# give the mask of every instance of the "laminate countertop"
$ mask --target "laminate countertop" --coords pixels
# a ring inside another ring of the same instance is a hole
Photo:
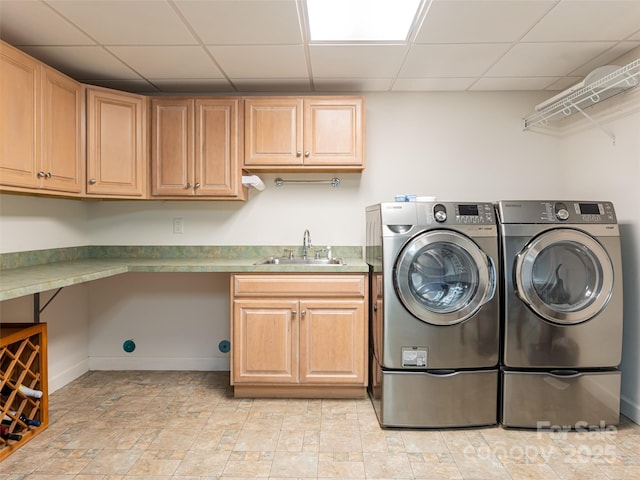
[[[351,258],[343,257],[344,265],[255,265],[262,257],[252,258],[224,256],[224,258],[188,257],[171,258],[167,257],[157,258],[137,258],[133,257],[113,258],[85,258],[4,269],[0,270],[0,301],[1,301],[126,273],[131,272],[182,272],[265,273],[368,273],[368,266],[362,258]]]

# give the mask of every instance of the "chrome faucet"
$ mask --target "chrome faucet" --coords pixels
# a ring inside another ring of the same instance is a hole
[[[312,244],[309,230],[307,228],[304,232],[303,237],[302,256],[303,260],[307,258],[307,249],[313,246],[312,245]]]

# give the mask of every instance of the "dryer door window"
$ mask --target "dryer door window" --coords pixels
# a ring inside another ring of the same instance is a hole
[[[495,269],[492,262],[471,239],[456,232],[436,230],[420,234],[409,242],[399,255],[394,272],[394,283],[397,295],[407,310],[420,320],[437,325],[450,325],[462,322],[474,315],[482,305],[491,299],[495,291]]]
[[[613,291],[613,268],[609,256],[597,240],[582,232],[571,229],[554,229],[534,238],[516,258],[515,271],[516,291],[518,295],[536,314],[549,321],[561,324],[577,324],[593,318],[607,305]]]

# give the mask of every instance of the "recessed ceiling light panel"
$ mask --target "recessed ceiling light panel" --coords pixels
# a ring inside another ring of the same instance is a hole
[[[310,32],[310,38],[312,42],[357,41],[405,41],[416,16],[421,0],[306,0]]]

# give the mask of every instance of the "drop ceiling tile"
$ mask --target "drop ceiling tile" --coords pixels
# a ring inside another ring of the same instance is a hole
[[[476,91],[534,91],[545,90],[549,85],[558,80],[558,77],[483,77],[473,84],[469,90]]]
[[[314,78],[314,90],[320,92],[328,92],[345,93],[343,92],[355,93],[379,91],[390,91],[394,80],[393,78]]]
[[[417,35],[415,40],[417,44],[434,43],[489,43],[512,42],[522,37],[556,2],[551,0],[529,1],[520,1],[516,2],[512,0],[492,1],[480,1],[476,0],[462,1],[441,1],[435,0],[431,6]]]
[[[556,81],[552,83],[546,88],[543,90],[556,91],[562,91],[571,87],[583,81],[585,79],[582,77],[561,77]]]
[[[111,52],[143,77],[150,78],[172,79],[185,78],[224,78],[224,76],[201,46],[113,46],[107,48]]]
[[[400,78],[425,77],[472,77],[480,75],[488,69],[510,48],[510,44],[462,44],[460,45],[417,45],[412,47],[399,74]]]
[[[152,78],[148,81],[155,86],[158,91],[165,93],[185,94],[192,93],[205,93],[209,94],[226,93],[234,91],[233,86],[225,79],[154,79]]]
[[[310,82],[307,78],[295,79],[252,79],[242,78],[240,79],[232,79],[232,81],[236,87],[237,90],[241,92],[260,92],[279,93],[286,94],[292,92],[302,92],[307,93],[311,91]]]
[[[640,46],[640,42],[621,42],[605,52],[595,57],[571,73],[571,75],[580,76],[584,77],[596,68],[605,65],[612,64],[625,65],[615,62],[619,57],[639,46]]]
[[[495,77],[500,76],[563,76],[569,74],[585,63],[612,47],[614,43],[596,42],[576,42],[574,43],[539,43],[517,44],[487,72],[487,75]]]
[[[409,46],[403,45],[310,45],[309,54],[314,77],[339,78],[349,77],[364,78],[368,77],[377,78],[393,78],[397,73]]]
[[[91,1],[65,0],[49,0],[50,5],[57,10],[75,24],[80,26],[89,35],[101,44],[110,45],[190,45],[198,43],[181,19],[171,7],[169,3],[163,0],[113,0]]]
[[[470,87],[475,80],[475,78],[398,78],[394,84],[392,90],[395,91],[454,91],[465,90]]]
[[[15,46],[34,45],[91,45],[96,44],[89,37],[40,1],[30,0],[2,0],[0,4],[0,30],[2,39]],[[27,30],[24,25],[30,25]]]
[[[617,1],[613,0],[601,1],[583,0],[585,1],[560,1],[522,40],[526,42],[593,41],[608,41],[623,40],[638,30],[640,15],[640,1],[631,1],[627,0]]]
[[[272,0],[242,1],[234,0],[222,1],[196,2],[189,0],[175,0],[175,4],[200,38],[203,43],[211,45],[281,44],[302,44],[302,34],[295,0]]]
[[[100,46],[64,46],[58,47],[32,46],[22,48],[25,52],[68,75],[80,81],[87,79],[100,79],[139,80],[140,76]]]
[[[291,46],[283,45],[255,45],[253,46],[208,46],[207,48],[225,73],[231,78],[304,78],[308,76],[304,49],[302,45]]]

